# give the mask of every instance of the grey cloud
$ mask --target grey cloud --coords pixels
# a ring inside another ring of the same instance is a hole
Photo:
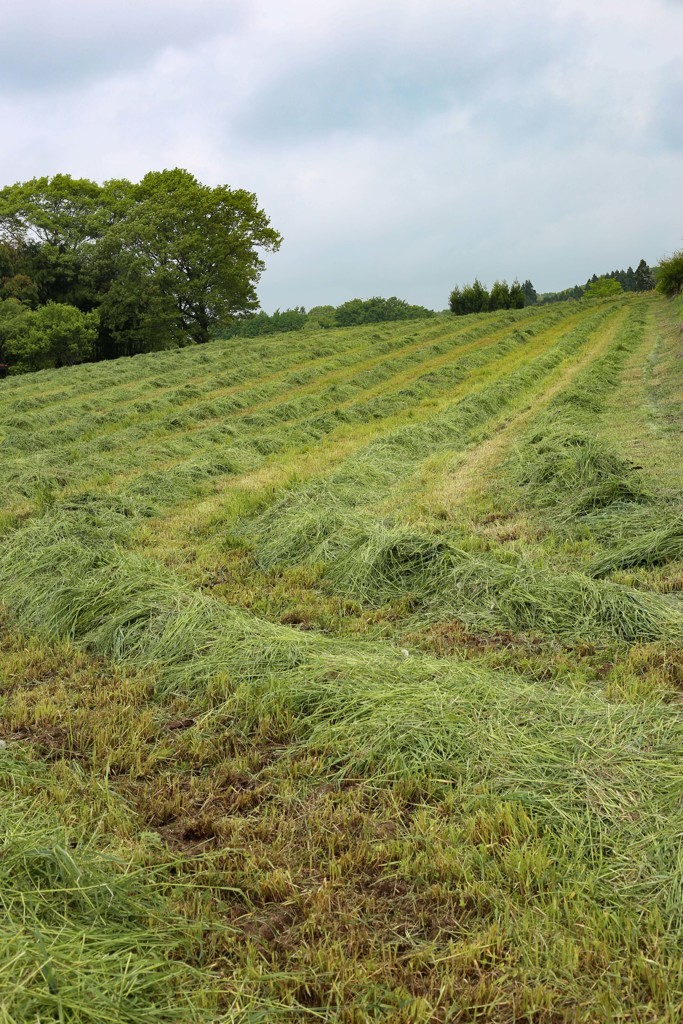
[[[119,0],[115,5],[85,0],[67,0],[61,4],[30,1],[16,6],[12,13],[4,15],[0,37],[0,87],[6,95],[36,94],[80,87],[113,74],[122,74],[142,67],[168,48],[186,49],[222,34],[234,33],[240,28],[245,16],[243,2],[222,3],[218,0],[195,0],[191,3],[133,0]]]
[[[234,127],[245,140],[267,139],[269,144],[294,142],[341,132],[364,130],[395,132],[418,123],[423,118],[454,108],[472,109],[473,114],[481,113],[490,122],[510,126],[510,96],[519,96],[533,117],[539,102],[528,99],[543,92],[539,80],[544,69],[554,64],[577,44],[579,34],[555,23],[502,16],[496,33],[483,33],[481,21],[451,19],[438,36],[422,36],[412,41],[393,35],[365,38],[363,33],[342,39],[325,52],[308,55],[294,67],[286,67],[252,96]],[[500,117],[500,103],[507,108]]]
[[[673,153],[683,153],[683,59],[670,63],[664,70],[660,86],[656,93],[656,98],[650,124],[650,134],[656,145]]]

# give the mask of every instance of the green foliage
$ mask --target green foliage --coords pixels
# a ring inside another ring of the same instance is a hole
[[[235,322],[228,328],[220,331],[220,336],[226,338],[234,336],[253,337],[307,329],[316,330],[337,327],[359,326],[365,324],[420,319],[435,316],[433,311],[421,306],[409,304],[404,300],[393,297],[387,299],[376,297],[367,300],[355,299],[347,301],[338,307],[328,306],[313,307],[307,314],[304,306],[282,311],[277,310],[271,315],[260,311]]]
[[[683,250],[679,250],[670,257],[660,262],[657,273],[657,289],[665,295],[669,297],[673,297],[683,290]]]
[[[335,309],[335,322],[337,326],[356,326],[369,323],[418,319],[435,315],[432,311],[418,305],[410,305],[404,300],[393,296],[387,299],[375,297],[366,300],[354,299],[346,302]]]
[[[524,308],[525,305],[533,303],[527,303],[527,297],[525,287],[521,285],[519,281],[515,279],[510,287],[509,300],[510,306],[507,308],[518,309]]]
[[[502,282],[496,281],[493,286],[489,297],[488,306],[489,311],[493,311],[501,309],[520,309],[524,307],[526,303],[526,294],[523,286],[516,279],[510,287],[504,279]]]
[[[646,291],[651,290],[654,286],[654,279],[652,271],[644,259],[641,260],[633,276],[633,290],[638,291]]]
[[[35,308],[39,303],[39,295],[38,288],[34,280],[25,274],[16,274],[12,276],[4,278],[0,287],[0,299],[15,299],[23,304]]]
[[[308,317],[303,306],[281,311],[277,309],[271,316],[262,310],[234,323],[231,327],[220,332],[222,337],[240,336],[245,337],[255,337],[300,330],[307,325]]]
[[[67,366],[89,360],[93,355],[99,320],[98,311],[84,313],[72,306],[52,302],[33,310],[14,304],[10,301],[3,303],[3,310],[9,305],[9,314],[0,318],[0,353],[17,373],[57,366]]]
[[[524,305],[528,306],[536,303],[538,298],[536,290],[531,282],[528,278],[522,286],[524,294]]]
[[[6,187],[0,190],[0,234],[5,242],[24,244],[34,241],[48,245],[61,252],[76,251],[93,239],[93,216],[98,207],[102,192],[101,187],[86,179],[73,179],[70,175],[58,174],[51,178],[43,177]]]
[[[543,305],[554,304],[554,303],[580,299],[584,293],[584,287],[577,285],[570,288],[557,292],[548,292],[539,294],[537,298],[538,304]]]
[[[511,301],[510,294],[510,289],[506,281],[495,281],[493,285],[489,296],[488,307],[489,311],[495,311],[499,309],[503,309],[510,308]]]
[[[336,326],[336,308],[331,305],[321,305],[310,308],[307,315],[306,328],[313,330],[331,328]],[[426,315],[430,315],[431,311],[427,311]]]
[[[97,245],[96,260],[109,279],[102,315],[103,325],[119,337],[121,329],[116,320],[122,299],[113,283],[123,278],[135,289],[137,282],[145,282],[149,293],[138,312],[139,331],[149,331],[150,326],[166,320],[190,342],[207,342],[212,327],[257,307],[255,287],[265,264],[256,250],[276,251],[282,240],[258,205],[254,194],[221,186],[213,188],[201,184],[190,172],[179,169],[148,173],[140,183],[122,191],[122,213]]]
[[[456,286],[451,293],[449,299],[449,309],[457,315],[489,311],[490,312],[505,309],[522,309],[526,303],[525,288],[516,279],[511,286],[505,281],[495,281],[490,294],[477,278],[472,285],[466,285],[462,288]],[[531,282],[526,282],[533,289]]]
[[[476,277],[472,285],[465,285],[462,289],[456,286],[451,293],[449,299],[449,309],[458,316],[487,311],[489,307],[489,295],[486,289]]]
[[[84,313],[100,310],[98,336],[90,355],[103,358],[207,341],[212,329],[256,308],[256,285],[265,264],[258,252],[277,250],[281,240],[251,193],[222,186],[211,188],[198,182],[189,172],[179,169],[148,173],[138,185],[119,179],[102,185],[64,175],[39,178],[0,189],[0,298],[16,298],[33,307],[51,303],[74,306]],[[48,364],[50,345],[30,343],[30,352],[42,352],[39,357],[22,350],[14,369],[51,365],[83,357],[84,344],[76,344],[75,351],[53,356],[58,361]]]
[[[86,264],[91,244],[101,231],[103,220],[98,214],[102,201],[103,189],[88,179],[74,179],[70,175],[58,174],[51,178],[41,177],[0,189],[0,239],[11,252],[13,261],[19,268],[15,273],[23,273],[32,280],[41,304],[51,301],[75,305],[86,310],[93,307],[95,299]]]
[[[652,289],[654,285],[654,275],[645,260],[641,259],[636,272],[630,265],[627,270],[614,270],[599,277],[594,273],[584,286],[576,285],[558,292],[541,293],[537,300],[542,304],[547,304],[581,298],[588,288],[600,281],[608,280],[616,282],[623,291],[631,292],[646,291]],[[617,294],[617,290],[613,290],[613,294]]]
[[[602,277],[588,283],[583,295],[587,298],[601,298],[614,296],[622,293],[623,289],[620,283],[612,278],[606,277]]]

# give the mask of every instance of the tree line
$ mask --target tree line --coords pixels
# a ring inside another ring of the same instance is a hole
[[[614,294],[621,291],[630,292],[641,292],[654,289],[656,281],[656,271],[649,267],[645,260],[641,259],[635,271],[630,265],[626,271],[622,269],[614,270],[599,276],[594,273],[582,286],[578,284],[558,292],[541,293],[538,297],[538,304],[545,304],[592,296]],[[597,284],[606,281],[615,282],[616,288]]]
[[[0,361],[19,371],[134,354],[207,341],[219,327],[258,308],[256,286],[264,266],[261,253],[279,249],[281,238],[251,192],[222,185],[213,188],[200,183],[190,172],[178,168],[148,174],[137,184],[121,178],[101,184],[63,174],[35,179],[0,189]]]
[[[412,305],[394,296],[389,298],[374,297],[364,300],[356,298],[345,302],[338,306],[328,305],[315,306],[308,310],[301,306],[268,314],[263,311],[251,314],[240,321],[236,321],[220,332],[220,337],[227,338],[237,336],[252,337],[299,330],[318,330],[339,327],[358,326],[364,324],[427,318],[435,315],[434,311],[419,305]]]
[[[466,315],[472,313],[487,312],[503,309],[517,309],[533,303],[536,298],[536,294],[530,281],[526,281],[523,286],[517,279],[509,286],[506,281],[495,281],[490,292],[476,277],[474,282],[463,287],[455,286],[449,297],[449,310],[456,315]]]
[[[511,286],[505,281],[496,281],[490,291],[476,278],[472,284],[454,288],[449,297],[449,308],[454,314],[459,315],[522,307],[537,304],[541,305],[562,301],[613,294],[623,291],[646,291],[655,287],[656,274],[642,258],[635,271],[629,266],[628,270],[614,270],[599,277],[595,273],[582,285],[576,285],[558,292],[538,293],[529,279],[522,284],[516,279]]]

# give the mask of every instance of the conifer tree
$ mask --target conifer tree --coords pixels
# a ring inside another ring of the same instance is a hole
[[[646,291],[652,289],[654,285],[652,271],[644,259],[641,260],[634,274],[635,288],[636,291]]]

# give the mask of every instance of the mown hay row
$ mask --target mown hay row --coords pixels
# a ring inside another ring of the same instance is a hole
[[[20,621],[48,638],[69,637],[95,653],[153,669],[160,677],[160,693],[179,688],[211,695],[211,702],[251,730],[264,720],[277,721],[295,739],[323,754],[332,772],[380,779],[417,778],[434,785],[459,785],[467,792],[491,792],[504,799],[523,800],[544,827],[555,833],[567,827],[594,837],[605,834],[604,870],[618,873],[640,898],[661,900],[663,875],[680,887],[678,849],[680,780],[675,752],[683,734],[680,713],[671,707],[612,704],[600,694],[535,683],[465,663],[406,654],[387,644],[355,644],[268,623],[205,595],[154,563],[119,548],[136,524],[132,509],[93,500],[71,508],[54,509],[14,533],[0,559],[2,597]],[[635,875],[628,851],[647,835],[647,855]],[[423,564],[433,555],[412,546],[411,565]],[[635,799],[634,781],[646,773],[652,784]],[[441,547],[441,561],[451,574],[455,563],[451,552]],[[597,855],[594,840],[586,856]]]
[[[299,561],[326,561],[332,556],[335,534],[339,531],[344,515],[385,498],[396,485],[418,469],[419,465],[438,451],[462,450],[485,424],[540,381],[565,359],[581,349],[605,314],[602,310],[540,355],[492,383],[472,392],[427,422],[405,427],[381,437],[345,461],[341,467],[324,480],[309,482],[287,493],[254,521],[243,525],[244,535],[253,541],[260,564],[267,566],[280,563],[293,564]]]

